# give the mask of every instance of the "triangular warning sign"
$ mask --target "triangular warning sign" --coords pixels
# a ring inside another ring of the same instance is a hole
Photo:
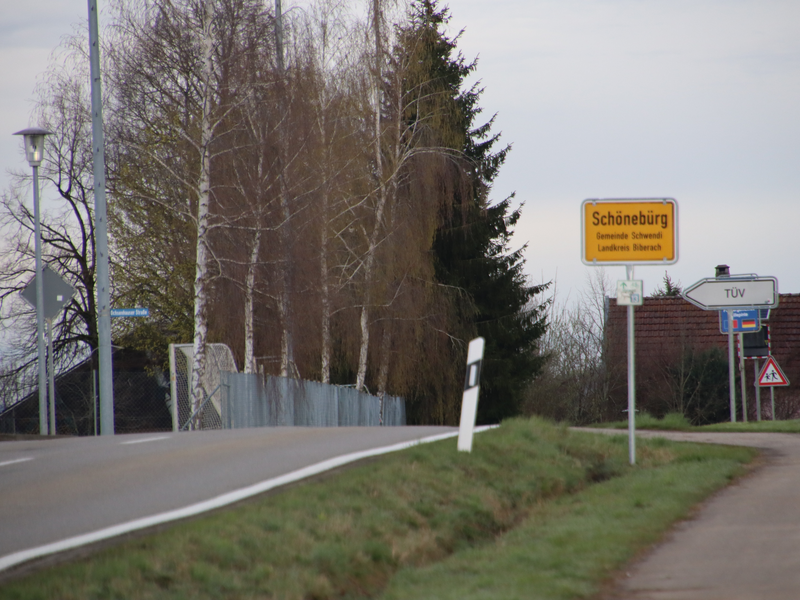
[[[788,386],[790,382],[773,357],[769,356],[762,369],[759,375],[758,382],[758,386]]]

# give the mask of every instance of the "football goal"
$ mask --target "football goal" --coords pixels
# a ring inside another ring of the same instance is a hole
[[[207,344],[205,372],[201,384],[204,394],[200,410],[193,414],[191,398],[192,380],[193,344],[170,344],[169,349],[170,364],[171,406],[173,432],[190,427],[204,429],[222,429],[220,394],[221,372],[238,372],[231,349],[225,344]]]

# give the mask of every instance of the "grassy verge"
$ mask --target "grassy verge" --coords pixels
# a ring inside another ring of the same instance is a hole
[[[646,413],[637,414],[636,423],[636,428],[641,429],[683,431],[688,431],[694,428],[681,413],[671,413],[666,415],[661,419],[656,418]],[[628,423],[627,418],[626,420],[604,423],[598,423],[590,425],[590,427],[599,428],[628,429]]]
[[[800,420],[770,421],[772,420],[740,422],[733,423],[727,422],[696,427],[691,425],[680,413],[672,413],[665,415],[661,420],[645,413],[637,417],[636,424],[637,429],[685,431],[738,432],[742,433],[751,432],[794,433],[800,433]],[[625,420],[616,422],[595,424],[590,427],[605,428],[627,429],[629,423]]]
[[[733,423],[721,423],[703,426],[697,429],[703,431],[736,432],[762,432],[785,433],[800,433],[800,420],[787,420],[783,421],[750,421],[746,423],[741,422]]]
[[[417,447],[352,469],[325,480],[310,482],[207,517],[178,525],[165,532],[127,542],[80,561],[48,569],[0,587],[1,598],[194,598],[271,598],[290,599],[369,598],[385,593],[385,598],[583,598],[643,546],[653,542],[670,522],[686,514],[692,505],[739,473],[754,452],[746,449],[673,444],[664,440],[643,440],[637,445],[639,466],[628,467],[626,438],[577,433],[537,420],[515,420],[477,437],[472,455],[455,452],[454,440]],[[531,584],[543,591],[533,595]]]
[[[635,557],[636,553],[656,542],[670,525],[686,515],[690,508],[727,483],[739,470],[740,462],[753,455],[745,449],[684,447],[676,451],[673,444],[655,441],[644,451],[649,454],[660,447],[673,455],[670,461],[662,465],[663,456],[650,456],[650,468],[632,470],[624,476],[604,482],[577,493],[537,507],[523,524],[491,544],[460,553],[443,562],[424,569],[403,569],[392,581],[382,600],[417,598],[444,600],[487,600],[501,598],[505,600],[562,600],[593,597],[611,574]]]

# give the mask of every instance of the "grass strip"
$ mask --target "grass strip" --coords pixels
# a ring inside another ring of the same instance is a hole
[[[749,461],[754,454],[750,449],[706,446],[691,444],[676,446],[663,440],[652,440],[656,447],[674,447],[675,456],[669,463],[644,469],[634,469],[625,475],[588,488],[581,492],[537,507],[521,525],[490,544],[459,553],[435,565],[422,569],[401,569],[380,599],[387,600],[422,598],[429,600],[485,600],[501,598],[505,600],[562,600],[594,597],[612,574],[634,558],[638,552],[656,542],[671,524],[687,515],[692,507],[742,472],[742,463]]]
[[[537,524],[547,524],[570,509],[590,510],[593,500],[578,493],[602,489],[615,481],[623,487],[611,494],[621,498],[629,495],[624,486],[642,476],[658,491],[649,473],[670,465],[700,465],[709,475],[724,472],[716,458],[721,451],[737,452],[740,464],[753,454],[749,450],[711,447],[690,451],[664,440],[640,441],[637,468],[628,467],[625,437],[575,433],[537,419],[506,421],[501,428],[478,435],[472,454],[457,453],[454,440],[416,447],[339,473],[327,479],[312,481],[191,522],[181,523],[164,532],[132,540],[73,563],[56,566],[1,586],[0,598],[28,599],[119,598],[173,599],[182,598],[271,598],[291,600],[377,597],[401,571],[398,581],[434,563],[449,564],[475,551],[497,552],[500,547],[516,548],[514,536]],[[600,562],[587,570],[586,581],[601,581],[605,569],[631,555],[632,547],[617,551],[612,536],[587,540],[584,553],[598,555]],[[505,572],[481,570],[479,561],[471,567],[485,575],[483,587],[500,586],[507,577]],[[663,529],[663,523],[638,538],[648,543]],[[634,491],[642,506],[649,505],[650,498]],[[710,488],[706,485],[693,497],[699,499]],[[565,537],[586,537],[574,530]],[[396,597],[436,597],[425,594]],[[553,565],[556,580],[560,570]],[[608,555],[619,555],[609,563]]]
[[[792,433],[800,433],[800,420],[793,420],[773,421],[755,421],[730,423],[730,422],[708,425],[697,428],[700,431],[729,432],[740,432],[744,433],[749,432]]]
[[[670,413],[659,419],[648,414],[644,413],[636,417],[636,429],[681,431],[754,433],[758,432],[769,433],[800,433],[800,420],[785,420],[777,421],[767,420],[730,423],[726,422],[700,426],[692,426],[681,413]],[[594,424],[589,427],[602,428],[627,429],[628,425],[627,420]]]

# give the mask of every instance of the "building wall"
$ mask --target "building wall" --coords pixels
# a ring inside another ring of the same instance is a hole
[[[637,400],[639,407],[659,415],[667,412],[676,401],[676,378],[680,379],[680,365],[683,358],[716,348],[727,354],[728,336],[720,333],[718,311],[703,311],[679,297],[645,298],[644,305],[635,309],[635,325]],[[800,362],[800,294],[781,294],[778,307],[771,311],[769,320],[772,354],[794,386],[775,389],[777,417],[784,418],[800,416]],[[627,306],[617,306],[616,299],[610,298],[606,326],[609,346],[608,359],[610,365],[622,368],[627,362]],[[748,359],[745,365],[749,418],[755,418],[754,360]],[[762,387],[762,415],[769,416],[769,390]],[[624,397],[616,397],[611,401],[622,406],[627,398],[627,385],[624,385]],[[740,398],[740,388],[737,382],[737,398]]]

